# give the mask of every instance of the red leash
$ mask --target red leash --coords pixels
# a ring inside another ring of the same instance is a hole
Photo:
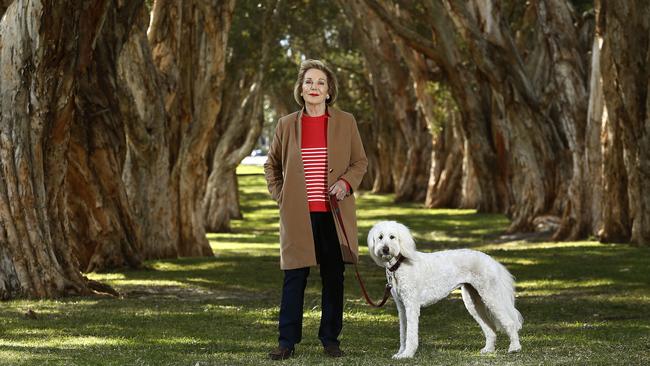
[[[379,304],[374,303],[370,298],[368,294],[357,267],[356,263],[353,263],[355,270],[355,274],[361,288],[364,297],[366,301],[370,306],[378,308],[383,306],[386,302],[390,295],[392,286],[387,282],[384,293],[383,298]],[[350,244],[343,222],[340,209],[337,200],[335,196],[329,196],[330,206],[334,213],[341,228],[345,238],[347,245],[348,251],[353,261],[354,255],[351,250]]]

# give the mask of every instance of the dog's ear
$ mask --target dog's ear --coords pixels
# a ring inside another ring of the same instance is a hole
[[[398,236],[400,245],[400,253],[406,258],[413,258],[416,252],[416,248],[414,240],[411,234],[409,229],[404,225],[400,223],[396,223],[397,228],[398,232]]]
[[[378,224],[375,224],[371,229],[368,234],[367,239],[367,247],[368,245],[369,254],[373,260],[378,265],[382,267],[384,267],[384,262],[379,259],[375,254],[374,251],[376,243],[375,241],[377,229]]]

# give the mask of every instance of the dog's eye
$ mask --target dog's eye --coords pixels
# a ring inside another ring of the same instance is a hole
[[[395,239],[395,236],[394,235],[390,235],[390,239]]]
[[[379,239],[382,240],[383,239],[383,235],[379,235]]]

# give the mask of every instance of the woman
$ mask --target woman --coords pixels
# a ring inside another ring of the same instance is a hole
[[[278,348],[269,353],[270,359],[281,360],[292,356],[296,344],[301,342],[304,292],[310,267],[319,265],[322,283],[322,310],[319,337],[326,355],[333,357],[343,357],[338,337],[342,329],[343,303],[344,263],[356,263],[358,259],[357,236],[354,190],[358,188],[367,167],[367,160],[354,117],[350,114],[331,107],[337,96],[338,88],[334,74],[322,61],[308,60],[301,64],[294,90],[294,98],[303,109],[279,119],[264,168],[269,191],[280,207],[281,268],[284,272],[284,278],[280,310]],[[328,195],[335,196],[338,201],[351,248],[347,248],[341,228],[336,224],[330,208]]]

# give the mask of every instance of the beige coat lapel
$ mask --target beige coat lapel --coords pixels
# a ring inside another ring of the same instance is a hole
[[[338,126],[336,122],[337,122],[337,114],[336,110],[332,108],[328,108],[329,115],[327,129],[327,164],[328,162],[327,174],[328,190],[331,185],[335,183],[337,177],[334,177],[332,173],[333,171],[333,166],[332,162],[336,159],[334,146],[336,139],[338,135],[336,130]]]

